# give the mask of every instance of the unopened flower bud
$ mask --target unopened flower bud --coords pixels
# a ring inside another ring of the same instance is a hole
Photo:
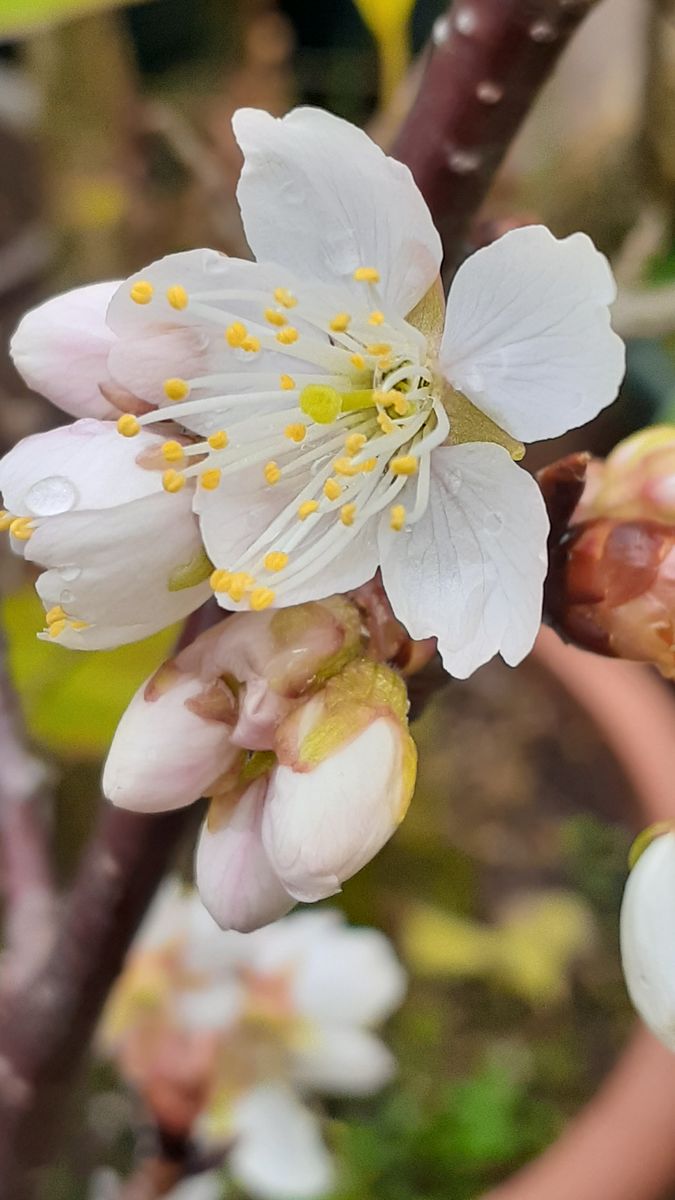
[[[627,987],[633,1004],[648,1027],[670,1050],[675,1050],[675,831],[663,832],[664,826],[656,826],[641,837],[643,841],[652,837],[633,867],[626,886],[621,913],[621,954]]]
[[[604,461],[593,461],[590,466],[587,484],[575,520],[602,517],[655,520],[666,524],[675,524],[675,426],[662,425],[645,429],[620,442]]]
[[[272,864],[288,892],[299,900],[313,901],[334,893],[381,849],[406,814],[416,776],[416,751],[407,729],[407,695],[402,680],[389,668],[365,659],[357,659],[327,683],[321,692],[296,708],[279,729],[276,745],[279,763],[271,777],[262,822],[263,841]]]

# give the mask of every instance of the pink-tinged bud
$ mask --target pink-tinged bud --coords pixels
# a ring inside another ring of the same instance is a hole
[[[583,647],[606,655],[654,663],[667,677],[675,677],[675,527],[648,520],[626,520],[599,519],[584,522],[573,529],[552,558],[547,604],[558,626],[565,635]]]
[[[321,692],[298,707],[280,727],[277,739],[278,766],[271,775],[262,821],[263,841],[272,865],[290,894],[299,900],[313,901],[338,892],[343,881],[351,877],[383,847],[406,813],[413,790],[416,771],[416,750],[407,730],[407,697],[404,684],[390,668],[359,658],[331,680]]]
[[[645,519],[675,525],[675,426],[664,425],[645,429],[620,442],[604,462],[595,460],[590,464],[587,482],[575,521],[596,517],[609,517],[626,520]]]
[[[215,799],[201,833],[196,855],[195,876],[202,902],[222,929],[249,932],[282,917],[293,907],[294,901],[283,886],[270,862],[261,838],[261,826],[268,785],[268,775],[252,782],[242,793],[241,789],[222,799]]]
[[[163,811],[188,805],[209,791],[211,785],[234,765],[241,752],[231,742],[231,733],[236,717],[235,697],[222,680],[201,681],[197,676],[184,674],[172,663],[166,663],[135,695],[121,720],[114,737],[104,769],[103,792],[115,805],[136,811]]]
[[[119,286],[119,281],[82,287],[51,299],[32,310],[23,318],[11,342],[11,353],[15,366],[30,387],[45,396],[64,411],[77,417],[113,418],[119,415],[118,409],[104,397],[103,390],[112,383],[107,363],[109,352],[116,339],[106,323],[106,312],[109,302]]]

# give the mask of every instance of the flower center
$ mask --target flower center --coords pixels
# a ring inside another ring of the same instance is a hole
[[[354,279],[363,286],[363,301],[349,293],[350,312],[343,291],[309,287],[306,297],[280,285],[271,294],[222,291],[189,295],[178,284],[168,289],[167,298],[209,331],[209,358],[216,366],[212,373],[190,379],[167,378],[162,386],[173,417],[190,430],[202,430],[206,439],[188,443],[173,438],[164,443],[164,488],[173,493],[194,478],[200,490],[230,492],[242,471],[258,473],[261,489],[278,489],[280,509],[236,561],[212,573],[212,588],[260,610],[280,600],[343,553],[371,519],[389,509],[389,523],[394,532],[409,528],[422,517],[428,503],[430,451],[447,438],[450,424],[433,379],[426,335],[401,317],[387,313],[379,291],[377,269],[365,266],[354,271]],[[167,419],[167,405],[140,418],[126,413],[117,424],[122,435],[133,436],[143,425]],[[136,282],[131,297],[141,304],[152,303],[152,285]]]

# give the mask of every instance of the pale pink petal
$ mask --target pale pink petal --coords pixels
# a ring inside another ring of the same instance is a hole
[[[197,678],[181,674],[170,663],[138,689],[121,719],[108,754],[103,776],[103,791],[114,805],[136,811],[164,811],[190,804],[205,793],[211,783],[234,763],[239,752],[229,741],[234,711],[234,699],[224,684],[207,687]],[[200,701],[203,709],[220,714],[212,718],[202,715],[199,710]]]
[[[86,286],[52,298],[26,314],[11,340],[10,349],[15,366],[30,387],[45,396],[64,411],[78,417],[110,418],[118,415],[118,411],[102,395],[98,385],[111,382],[106,359],[115,339],[106,322],[106,310],[111,297],[119,285],[119,280]]]
[[[263,778],[252,784],[234,804],[226,822],[211,829],[208,822],[204,824],[197,847],[195,869],[196,881],[203,903],[222,929],[248,932],[275,920],[289,911],[295,902],[285,889],[270,862],[261,838],[261,823],[268,779]]]

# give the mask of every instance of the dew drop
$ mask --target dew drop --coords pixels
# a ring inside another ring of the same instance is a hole
[[[59,573],[63,581],[67,583],[72,582],[78,579],[82,572],[81,568],[75,565],[67,565],[60,569]]]
[[[501,85],[493,81],[485,80],[478,84],[476,90],[476,94],[479,100],[486,104],[497,104],[503,97],[503,89]]]
[[[484,526],[485,532],[491,535],[495,535],[500,532],[504,524],[503,517],[497,513],[489,513],[484,520]]]
[[[460,471],[457,470],[450,472],[445,482],[446,491],[451,496],[456,496],[460,489],[462,481],[462,476]]]
[[[74,593],[71,590],[65,589],[60,593],[59,600],[59,604],[66,605],[70,604],[74,601],[75,597]]]
[[[476,32],[478,22],[475,12],[467,5],[458,8],[454,20],[455,26],[459,33],[467,37]]]
[[[326,466],[332,457],[330,454],[326,454],[319,457],[312,462],[310,466],[310,474],[315,475]]]
[[[558,32],[555,27],[550,22],[543,20],[532,23],[529,29],[530,38],[537,43],[550,43],[555,41],[558,36]]]
[[[469,174],[477,170],[481,162],[480,154],[475,151],[460,149],[452,149],[448,155],[448,164],[453,171],[461,175]]]
[[[48,516],[61,514],[71,510],[76,504],[79,497],[78,491],[72,481],[65,477],[55,475],[38,481],[29,490],[25,498],[25,504],[30,514],[37,516]]]

